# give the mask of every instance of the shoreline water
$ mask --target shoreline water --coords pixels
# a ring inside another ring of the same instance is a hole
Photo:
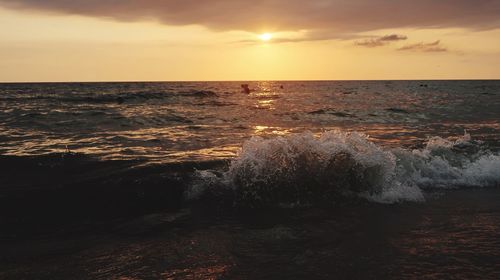
[[[362,197],[337,197],[335,203],[306,204],[290,207],[280,204],[249,208],[236,206],[233,195],[227,197],[224,193],[207,191],[199,199],[187,200],[186,192],[201,180],[197,173],[221,174],[239,166],[234,163],[249,157],[244,147],[238,159],[167,164],[149,164],[142,161],[101,161],[90,156],[69,153],[30,157],[1,156],[0,163],[3,171],[1,201],[1,228],[0,244],[2,248],[0,274],[1,279],[37,278],[42,279],[134,278],[271,279],[286,277],[292,279],[329,279],[333,277],[375,279],[412,279],[425,275],[425,279],[442,279],[447,277],[493,279],[498,278],[500,244],[497,237],[500,223],[499,186],[461,188],[457,186],[426,188],[423,193],[425,201],[410,202],[402,201],[390,204],[373,202]],[[440,141],[427,144],[452,149],[456,146],[463,150],[470,138],[453,142]],[[267,149],[271,143],[258,148]],[[266,160],[261,156],[255,159]]]
[[[460,278],[496,279],[499,275],[498,259],[500,210],[497,202],[500,197],[499,189],[479,189],[475,190],[453,190],[434,194],[424,203],[389,204],[357,203],[335,208],[284,209],[280,211],[243,213],[209,214],[195,210],[142,216],[103,223],[79,223],[64,227],[55,232],[32,236],[24,239],[2,237],[2,279],[36,278],[40,279],[132,278],[163,278],[270,279],[286,276],[291,279],[328,279],[332,277],[375,279],[411,279],[423,277],[427,279]]]

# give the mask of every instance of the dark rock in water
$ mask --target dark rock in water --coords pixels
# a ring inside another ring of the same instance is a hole
[[[250,89],[248,84],[241,84],[241,87],[244,93],[249,94],[252,90]]]
[[[333,115],[339,117],[352,117],[352,115],[348,113],[342,112],[338,112],[328,109],[320,109],[318,110],[312,111],[307,114],[311,114],[313,115],[324,114],[328,114]]]
[[[409,114],[409,112],[403,109],[399,108],[390,108],[386,109],[386,111],[395,112],[393,113],[398,113]]]
[[[323,109],[319,109],[321,110],[317,110],[309,112],[308,114],[324,114],[327,112]]]
[[[330,112],[329,114],[340,117],[352,117],[352,115],[348,113],[342,112]]]

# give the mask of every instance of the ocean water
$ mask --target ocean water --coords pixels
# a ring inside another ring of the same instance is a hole
[[[272,180],[300,180],[311,176],[321,181],[313,184],[325,185],[329,181],[341,181],[346,178],[328,178],[340,172],[344,164],[355,164],[358,179],[366,172],[373,173],[355,184],[366,186],[365,191],[387,192],[374,200],[395,201],[400,199],[423,200],[420,191],[412,186],[436,187],[485,186],[498,184],[500,163],[498,152],[500,145],[500,81],[306,81],[302,82],[250,82],[253,92],[249,95],[242,93],[239,82],[124,83],[4,84],[0,86],[0,154],[15,156],[36,156],[68,152],[89,155],[101,160],[136,160],[144,163],[170,163],[232,160],[229,177],[251,187],[251,180],[265,181],[270,185],[279,185]],[[403,189],[399,195],[395,185]],[[339,161],[337,157],[347,157]]]
[[[100,220],[104,216],[132,216],[197,207],[227,213],[237,209],[259,211],[260,222],[244,222],[239,218],[206,218],[197,229],[185,225],[179,227],[200,242],[223,242],[222,247],[204,247],[193,252],[207,255],[213,261],[200,267],[201,259],[172,261],[161,275],[146,270],[136,275],[133,268],[102,272],[98,267],[120,265],[112,262],[102,263],[98,255],[118,256],[112,249],[72,257],[94,260],[85,267],[95,267],[99,277],[170,275],[180,272],[181,277],[218,278],[222,275],[248,275],[261,279],[278,277],[277,272],[264,263],[285,262],[278,255],[293,259],[298,268],[288,267],[283,272],[291,279],[305,277],[325,279],[338,273],[348,278],[384,277],[398,279],[414,279],[427,274],[433,279],[456,275],[460,278],[496,278],[500,270],[499,240],[500,204],[495,202],[500,184],[500,81],[264,81],[248,83],[253,92],[246,94],[241,91],[241,82],[197,82],[0,84],[0,204],[3,210],[2,223],[14,229],[1,235],[6,240],[20,240],[15,237],[60,221]],[[27,264],[28,273],[7,267],[5,277],[36,274],[40,267]],[[354,243],[359,242],[367,246],[373,259],[355,260],[366,253]],[[187,242],[186,235],[169,235],[168,247],[173,242]],[[120,257],[127,258],[146,255],[148,246],[140,243],[137,255]],[[336,209],[333,213],[305,214],[317,208]],[[340,231],[350,245],[338,247],[336,242]],[[364,231],[374,221],[380,221],[358,239],[350,234]],[[445,256],[447,251],[454,258],[441,261],[433,259],[432,254]],[[355,263],[366,268],[366,275],[360,272],[346,263]],[[235,233],[237,246],[223,243]],[[276,239],[288,250],[283,251],[270,244]],[[172,219],[161,217],[150,223],[161,224]],[[251,249],[252,244],[262,244],[261,252]],[[385,271],[378,266],[390,264],[392,270]],[[62,277],[57,269],[47,275]],[[270,219],[262,210],[271,208]],[[317,239],[326,241],[323,245],[312,242]],[[445,274],[436,273],[440,267],[446,270]],[[339,265],[332,267],[326,259]],[[385,229],[383,238],[378,227]]]

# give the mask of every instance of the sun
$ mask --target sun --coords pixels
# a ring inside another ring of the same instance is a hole
[[[260,35],[259,34],[259,38],[263,41],[268,41],[272,39],[272,34],[268,33],[264,33]]]

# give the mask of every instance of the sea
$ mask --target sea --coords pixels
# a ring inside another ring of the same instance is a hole
[[[295,81],[173,82],[47,83],[4,83],[0,85],[0,234],[0,278],[7,279],[342,279],[500,279],[500,80],[423,81]],[[248,84],[251,92],[242,92],[242,84]]]

